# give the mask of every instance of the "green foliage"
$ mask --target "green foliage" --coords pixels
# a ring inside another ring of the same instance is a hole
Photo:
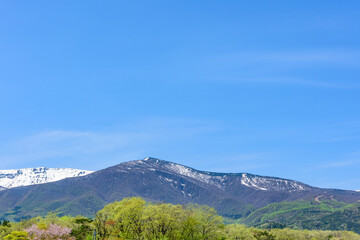
[[[221,234],[220,230],[223,226],[222,219],[213,208],[206,206],[191,205],[184,207],[180,205],[164,204],[153,204],[147,203],[141,198],[127,198],[119,202],[115,202],[106,206],[100,211],[96,215],[94,223],[101,237],[106,238],[110,237],[128,239],[217,239]]]
[[[253,234],[255,238],[255,239],[260,240],[276,240],[275,234],[274,236],[270,231],[258,229],[253,229]]]
[[[278,239],[281,240],[295,240],[293,239],[300,240],[360,240],[360,235],[357,234],[353,232],[341,231],[322,231],[314,230],[308,231],[310,230],[302,230],[302,231],[290,229],[273,229],[269,232],[274,235],[276,240]]]
[[[13,222],[18,222],[39,216],[46,216],[48,212],[53,211],[74,216],[82,214],[88,217],[94,217],[95,214],[94,209],[101,209],[106,203],[103,199],[94,192],[84,190],[70,184],[65,190],[66,196],[80,196],[70,200],[60,191],[53,192],[49,186],[41,186],[44,191],[35,192],[30,195],[32,196],[19,203],[19,206],[12,208],[1,207],[0,215],[0,219],[6,219]],[[43,192],[50,191],[54,194],[53,198],[57,200],[47,201],[48,196]]]
[[[10,234],[11,234],[12,230],[13,231],[15,230],[10,227],[8,227],[0,226],[0,239],[4,239],[4,237]]]
[[[28,233],[24,231],[12,231],[14,232],[10,232],[12,233],[4,237],[4,240],[28,240]]]
[[[275,228],[281,228],[290,227],[296,229],[341,230],[354,231],[360,233],[360,203],[350,204],[341,202],[329,201],[323,201],[319,202],[315,201],[311,202],[307,201],[298,201],[296,202],[286,202],[270,204],[253,212],[246,218],[241,221],[250,226],[254,226],[268,229]]]
[[[208,206],[204,205],[200,206],[201,205],[190,205],[186,208],[190,210],[190,211],[194,213],[194,218],[196,219],[197,223],[197,229],[199,233],[200,237],[200,239],[208,239],[217,238],[220,234],[220,230],[224,228],[221,216],[217,215],[217,212],[212,208]]]
[[[91,219],[79,216],[80,217],[75,218],[75,222],[76,226],[72,228],[71,236],[73,236],[78,240],[86,239],[87,235],[89,235],[90,231],[91,233],[93,229],[91,225],[91,224],[93,221]]]
[[[224,229],[224,232],[226,239],[230,239],[247,240],[256,240],[256,239],[253,233],[249,227],[248,229],[245,225],[235,224],[229,224],[231,225],[226,225]]]
[[[183,227],[188,229],[183,231],[190,231],[189,227],[189,222],[185,222],[187,218],[186,212],[178,205],[164,204],[159,204],[157,205],[148,205],[144,210],[141,217],[143,236],[148,239],[161,238],[166,238],[175,239],[181,237]]]
[[[219,214],[224,217],[230,219],[236,219],[243,218],[247,216],[252,212],[256,210],[256,209],[253,205],[249,204],[245,204],[240,201],[239,201],[232,199],[223,199],[222,201],[217,204],[217,209]]]
[[[37,231],[46,230],[55,225],[71,230],[71,236],[67,235],[67,239],[86,240],[92,239],[92,233],[96,228],[98,240],[135,239],[143,240],[147,239],[170,240],[264,240],[360,240],[360,235],[353,232],[341,231],[297,230],[286,228],[284,224],[269,220],[290,219],[295,219],[294,209],[299,212],[311,209],[322,210],[331,214],[324,214],[320,220],[322,224],[334,225],[341,221],[347,225],[346,218],[355,219],[360,208],[357,204],[350,205],[342,203],[325,202],[312,204],[304,201],[292,203],[274,204],[252,215],[253,219],[266,219],[261,224],[261,228],[247,227],[238,223],[224,225],[222,217],[211,207],[199,205],[192,205],[152,204],[138,197],[128,198],[108,205],[98,212],[94,220],[81,216],[74,217],[51,213],[44,217],[37,217],[17,222],[0,224],[0,239],[13,240],[24,240],[29,238],[23,231],[31,227]],[[282,214],[291,213],[286,217]],[[303,226],[297,223],[299,229]],[[311,224],[311,219],[306,223]],[[347,228],[352,227],[348,224]],[[266,215],[266,218],[260,217]],[[305,214],[301,216],[309,216]]]
[[[0,221],[0,225],[6,227],[11,227],[10,222],[6,220],[2,221]]]

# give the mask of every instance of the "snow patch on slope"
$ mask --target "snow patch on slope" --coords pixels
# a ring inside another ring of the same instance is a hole
[[[221,188],[223,186],[219,183],[223,181],[223,176],[212,176],[208,174],[202,172],[196,171],[188,167],[173,163],[169,163],[164,167],[171,171],[183,176],[189,177],[190,178],[195,179],[201,182]]]
[[[84,176],[93,172],[94,171],[81,170],[69,168],[49,168],[42,167],[38,168],[15,169],[11,170],[0,170],[0,191],[9,188],[39,184],[57,181],[67,178],[75,177]]]
[[[166,168],[178,174],[192,178],[193,178],[206,183],[210,183],[211,176],[194,171],[191,169],[187,167],[181,165],[170,163],[172,164],[167,165]]]
[[[260,186],[261,183],[265,182],[264,179],[262,179],[258,177],[249,178],[247,175],[248,174],[244,174],[246,173],[242,174],[241,183],[242,184],[248,187],[254,188],[260,190],[268,190],[265,188]]]
[[[252,175],[249,175],[243,172],[241,180],[241,184],[245,185],[245,186],[265,191],[267,190],[284,191],[303,191],[307,189],[306,185],[299,182],[289,180],[270,177],[264,177]]]

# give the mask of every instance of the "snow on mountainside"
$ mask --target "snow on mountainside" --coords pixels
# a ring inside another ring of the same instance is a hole
[[[26,186],[51,182],[58,181],[67,178],[83,176],[92,173],[93,171],[80,170],[76,169],[68,168],[49,168],[41,167],[39,168],[28,168],[24,169],[4,170],[0,170],[0,191],[5,189],[23,186]]]
[[[133,168],[135,167],[146,168],[154,171],[159,170],[183,176],[203,183],[204,184],[213,186],[222,189],[226,188],[229,184],[232,185],[230,182],[236,179],[240,180],[241,185],[254,189],[264,191],[286,191],[290,192],[297,191],[302,191],[311,189],[312,187],[297,181],[291,180],[272,177],[259,176],[251,174],[243,173],[221,173],[201,171],[188,167],[178,164],[170,162],[149,157],[147,157],[146,159],[128,162],[127,165]]]
[[[246,186],[260,190],[264,190],[285,191],[298,191],[309,190],[311,187],[303,183],[292,180],[283,179],[271,177],[266,177],[243,173],[242,176],[241,183]]]
[[[199,184],[204,187],[214,187],[222,191],[226,191],[230,187],[241,186],[261,191],[273,191],[296,192],[309,190],[314,188],[310,186],[297,181],[272,177],[261,176],[245,173],[221,173],[201,171],[183,165],[154,158],[148,157],[142,160],[131,161],[121,164],[122,168],[122,172],[145,170],[152,171],[158,171],[170,174],[168,178],[159,175],[160,180],[172,184],[175,182],[170,176],[181,176],[192,182]],[[68,178],[82,176],[92,173],[92,171],[79,170],[68,168],[33,168],[14,170],[0,170],[0,191],[10,188],[52,182]]]

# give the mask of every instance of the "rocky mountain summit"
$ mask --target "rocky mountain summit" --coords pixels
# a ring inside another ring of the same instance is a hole
[[[143,160],[133,161],[126,163],[133,168],[140,169],[147,169],[160,171],[171,174],[179,175],[188,179],[197,181],[207,185],[222,189],[226,189],[235,179],[240,182],[241,185],[257,190],[268,191],[302,191],[309,190],[313,187],[296,181],[272,177],[267,177],[255,175],[247,173],[219,173],[195,170],[195,169],[178,164],[154,158],[147,157]],[[174,181],[167,178],[166,181],[171,182]]]

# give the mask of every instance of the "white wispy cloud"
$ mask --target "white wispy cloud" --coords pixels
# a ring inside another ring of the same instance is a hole
[[[334,88],[351,89],[360,87],[360,84],[359,86],[339,83],[335,83],[322,81],[317,81],[298,78],[290,77],[275,77],[271,78],[266,77],[262,78],[248,78],[234,79],[234,81],[238,82],[259,83],[273,83],[278,84],[295,85],[312,86],[317,87]]]
[[[351,67],[355,67],[359,66],[360,55],[359,51],[330,50],[326,50],[320,51],[316,50],[303,50],[305,51],[287,52],[277,52],[261,54],[254,55],[253,61],[268,61],[289,62],[307,64],[305,63],[314,64],[331,64],[347,66]]]
[[[199,120],[183,119],[165,119],[159,118],[136,122],[131,126],[126,126],[126,131],[118,127],[104,131],[85,131],[63,130],[47,130],[21,138],[7,144],[0,146],[0,168],[8,168],[15,165],[25,165],[35,163],[33,162],[48,164],[54,161],[72,161],[81,163],[88,162],[87,167],[93,168],[101,164],[95,162],[100,161],[104,162],[113,160],[114,158],[125,157],[121,160],[129,160],[143,157],[153,145],[174,141],[184,138],[190,137],[205,132],[214,130],[214,125]]]
[[[360,159],[354,159],[352,160],[346,160],[330,162],[321,166],[321,168],[332,168],[345,167],[349,167],[354,166],[360,164]]]
[[[6,146],[2,146],[0,154],[1,164],[6,166],[16,163],[25,163],[34,161],[49,160],[55,158],[76,158],[80,156],[86,156],[99,153],[112,151],[116,150],[117,151],[131,147],[136,142],[140,143],[153,136],[146,134],[137,134],[100,132],[55,130],[47,130],[18,140],[8,144]]]
[[[354,50],[325,49],[325,50],[280,51],[266,52],[242,52],[225,54],[209,56],[199,63],[199,68],[206,69],[209,74],[206,78],[207,81],[216,81],[238,83],[258,83],[288,85],[296,85],[327,88],[352,89],[360,89],[360,84],[355,77],[346,77],[352,79],[331,79],[333,74],[323,75],[325,74],[302,74],[308,72],[319,72],[324,73],[324,67],[333,72],[340,71],[339,74],[343,71],[357,71],[360,65],[360,51]],[[300,68],[307,71],[299,71]]]
[[[347,154],[342,157],[342,159],[335,161],[333,161],[320,165],[319,168],[335,168],[348,167],[352,167],[360,165],[360,152],[358,151],[354,152],[352,152]]]
[[[355,141],[360,140],[360,136],[345,136],[341,137],[336,137],[324,140],[322,141],[325,142],[338,142],[351,141]]]
[[[221,63],[233,65],[234,64],[243,64],[264,63],[264,62],[271,63],[286,63],[309,64],[329,64],[333,65],[334,64],[339,66],[358,67],[359,65],[360,55],[360,51],[355,50],[341,50],[327,49],[322,51],[318,50],[287,51],[261,52],[244,52],[234,53],[212,56],[207,59],[208,63]]]
[[[253,152],[254,153],[228,154],[211,156],[207,158],[207,166],[209,167],[208,171],[223,172],[248,172],[261,169],[272,167],[277,165],[279,163],[275,160],[277,155],[273,153]],[[221,161],[223,167],[219,167],[217,162]],[[212,164],[217,165],[216,167],[211,167]]]

